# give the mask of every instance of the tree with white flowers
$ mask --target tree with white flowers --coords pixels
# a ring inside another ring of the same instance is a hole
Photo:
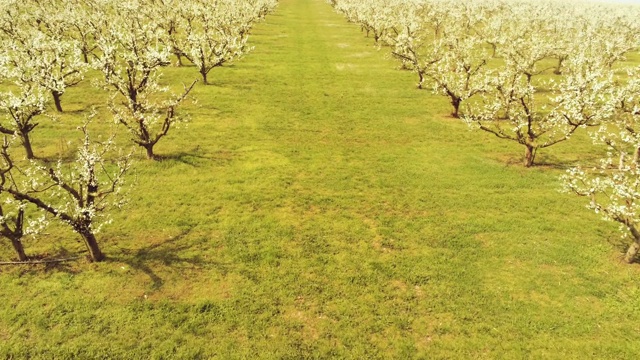
[[[613,88],[613,74],[585,55],[568,61],[566,74],[557,82],[551,80],[532,83],[530,73],[523,73],[523,68],[508,65],[498,71],[496,76],[488,80],[493,90],[483,94],[482,100],[468,105],[463,120],[470,126],[490,133],[500,138],[518,143],[525,148],[524,165],[528,167],[534,165],[535,157],[539,149],[546,148],[567,140],[579,128],[599,125],[613,115],[615,104],[612,94]]]
[[[166,40],[172,54],[178,58],[178,65],[183,65],[183,58],[189,60],[198,70],[205,84],[208,84],[208,74],[212,69],[233,62],[251,49],[246,43],[251,29],[254,23],[262,19],[276,7],[278,1],[272,0],[220,0],[213,3],[205,0],[178,1],[174,0],[156,0],[150,10],[150,17],[167,36]]]
[[[589,199],[588,208],[603,216],[604,220],[613,221],[619,224],[619,228],[623,238],[629,240],[629,244],[625,254],[624,259],[628,264],[634,261],[640,249],[640,169],[637,163],[631,161],[632,157],[627,157],[625,161],[619,163],[610,155],[595,168],[586,170],[580,167],[571,168],[562,178],[564,191],[576,194]]]
[[[24,230],[24,215],[25,211],[22,203],[18,202],[15,213],[8,212],[8,207],[12,205],[10,197],[6,199],[3,199],[3,203],[0,206],[0,237],[4,237],[10,241],[12,246],[18,257],[19,261],[27,261],[28,259],[24,248],[23,239],[25,235]],[[0,169],[0,181],[4,181],[2,172]]]
[[[69,165],[60,161],[53,166],[46,166],[33,162],[28,166],[20,168],[12,159],[7,146],[2,147],[0,154],[5,164],[2,173],[2,183],[0,193],[9,193],[14,200],[20,203],[30,203],[43,212],[60,220],[71,227],[73,231],[81,236],[92,261],[102,261],[104,256],[96,237],[102,226],[110,222],[109,213],[115,208],[120,208],[126,201],[122,191],[125,174],[129,171],[131,154],[117,156],[115,160],[111,161],[115,147],[112,137],[101,143],[90,139],[87,122],[80,129],[83,135],[83,142],[78,150],[76,160]],[[23,217],[19,212],[14,232],[19,235]]]
[[[431,66],[442,58],[442,53],[439,39],[436,37],[432,37],[432,32],[431,23],[423,18],[425,12],[422,7],[415,4],[411,4],[397,13],[395,31],[387,34],[384,39],[385,43],[389,44],[392,50],[391,55],[401,62],[401,68],[414,72],[419,78],[417,86],[421,90],[427,78],[427,74]]]
[[[187,6],[187,2],[176,0],[158,0],[150,10],[150,16],[157,24],[159,29],[166,34],[162,38],[166,41],[165,45],[169,47],[171,53],[177,57],[177,66],[184,66],[183,59],[184,55],[181,49],[182,47],[184,34],[182,33],[182,29],[189,24],[193,23],[195,16],[193,13],[184,11]]]
[[[485,41],[475,33],[474,29],[479,26],[483,12],[481,8],[463,4],[448,8],[450,11],[444,14],[436,7],[417,5],[403,10],[403,17],[398,17],[399,23],[395,35],[387,37],[387,42],[393,46],[392,55],[401,61],[403,68],[410,69],[419,76],[418,88],[423,88],[428,81],[435,93],[448,97],[453,109],[451,115],[458,118],[460,114],[460,108],[463,102],[482,92],[486,91],[487,87],[485,74],[490,55],[484,48]]]
[[[209,2],[197,1],[181,2],[177,9],[182,21],[178,23],[181,33],[171,39],[173,53],[179,54],[187,59],[196,66],[204,84],[209,84],[208,75],[212,69],[236,60],[251,49],[247,44],[248,34],[252,20],[251,15],[243,12],[242,4],[234,1],[218,1],[212,12]]]
[[[631,79],[616,90],[613,97],[616,101],[615,115],[607,125],[599,128],[592,136],[595,143],[604,145],[608,151],[606,157],[594,168],[573,167],[562,178],[565,191],[589,198],[588,208],[603,216],[605,220],[618,222],[623,238],[630,240],[624,259],[628,263],[635,260],[640,249],[640,68],[629,69],[627,75]]]
[[[16,80],[25,83],[34,83],[47,90],[53,98],[55,107],[58,112],[63,112],[61,99],[68,88],[76,85],[83,80],[87,65],[82,61],[80,49],[74,43],[59,39],[48,38],[45,34],[35,32],[25,43],[23,48],[12,48],[11,64],[16,70]]]
[[[57,2],[25,2],[10,2],[2,5],[12,7],[0,12],[0,30],[2,34],[0,40],[5,51],[11,71],[13,81],[23,83],[34,83],[45,89],[52,95],[56,110],[62,113],[61,99],[67,88],[74,86],[81,82],[87,69],[86,63],[82,61],[82,51],[79,42],[69,36],[70,30],[68,19],[76,18],[76,14],[65,12],[61,13],[57,12]]]
[[[11,183],[11,171],[13,167],[12,160],[4,154],[8,154],[9,142],[5,136],[0,152],[0,181],[0,198],[2,198],[0,205],[0,236],[9,240],[20,261],[24,261],[28,260],[24,247],[23,239],[28,231],[25,231],[25,212],[26,202],[15,201],[9,193],[3,190],[6,184]]]
[[[489,75],[486,68],[488,61],[489,54],[478,47],[482,43],[476,38],[464,38],[449,43],[447,47],[448,51],[443,52],[442,57],[430,67],[428,74],[429,78],[432,79],[434,92],[442,95],[448,97],[453,109],[451,115],[455,118],[460,118],[460,108],[462,103],[476,95],[486,92],[488,89],[487,78]]]
[[[607,125],[600,128],[591,135],[596,144],[603,144],[607,146],[609,150],[620,155],[620,168],[628,160],[636,164],[640,164],[640,68],[637,68],[627,69],[627,76],[629,80],[625,83],[620,85],[615,88],[613,98],[616,102],[616,111],[615,115]]]
[[[104,18],[101,2],[96,0],[61,0],[61,4],[53,11],[63,18],[66,29],[64,33],[65,37],[73,41],[80,50],[82,61],[88,65],[96,49],[96,34],[108,18]]]
[[[160,68],[169,64],[170,49],[166,45],[164,34],[158,31],[156,25],[148,21],[141,4],[133,1],[113,4],[115,14],[106,27],[97,37],[97,46],[100,55],[93,62],[94,68],[101,71],[104,76],[103,86],[113,94],[109,106],[114,115],[115,121],[125,127],[129,132],[134,143],[146,150],[147,159],[155,159],[154,147],[162,138],[166,136],[171,128],[185,119],[176,112],[178,105],[188,96],[196,81],[185,87],[180,94],[161,97],[169,90],[159,84]]]
[[[0,156],[0,199],[2,199],[0,203],[0,236],[9,240],[20,261],[27,261],[28,257],[25,252],[24,241],[27,236],[35,237],[45,229],[49,222],[44,215],[36,218],[27,216],[27,209],[30,209],[28,202],[17,200],[10,194],[6,190],[6,186],[15,185],[13,172],[14,168],[13,160],[8,155],[10,144],[9,139],[5,136],[1,145]]]
[[[34,159],[35,157],[32,144],[31,133],[38,125],[37,118],[45,112],[45,105],[46,101],[43,93],[43,89],[36,84],[28,82],[26,83],[18,82],[15,90],[0,93],[0,110],[3,114],[3,118],[0,122],[0,133],[17,137],[20,139],[21,143],[25,150],[27,159]]]

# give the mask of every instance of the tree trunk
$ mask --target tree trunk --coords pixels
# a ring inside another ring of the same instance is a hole
[[[20,132],[21,141],[23,146],[25,149],[27,157],[27,159],[35,159],[31,143],[29,136],[29,133],[26,133]]]
[[[18,211],[16,218],[11,221],[14,225],[13,231],[6,222],[7,218],[2,224],[2,228],[0,230],[0,237],[4,237],[8,238],[11,242],[14,249],[18,255],[19,261],[24,261],[28,260],[24,250],[24,247],[21,241],[24,233],[23,231],[24,219],[24,208],[21,207]],[[4,216],[4,212],[2,211],[2,207],[0,204],[0,217]],[[4,173],[3,175],[3,181],[4,179]]]
[[[52,94],[54,101],[55,106],[57,111],[59,112],[63,112],[63,110],[61,106],[61,98],[62,94],[60,92],[56,91],[52,91]]]
[[[83,60],[85,64],[89,64],[88,53],[90,52],[85,48],[83,48],[82,51]]]
[[[209,85],[207,78],[207,74],[208,75],[205,69],[201,69],[200,72],[202,76],[204,85]]]
[[[18,255],[19,261],[26,261],[29,259],[28,258],[25,253],[23,244],[22,243],[19,238],[17,238],[11,237],[12,246],[13,246],[15,250]]]
[[[535,154],[535,149],[533,146],[529,145],[525,145],[525,156],[524,165],[525,167],[529,167],[533,166],[534,162]]]
[[[147,159],[152,160],[153,160],[156,158],[153,150],[154,144],[146,144],[148,145],[144,145],[146,152]]]
[[[562,73],[562,66],[564,62],[565,58],[561,57],[559,57],[558,62],[554,71],[554,74],[559,75],[563,74]]]
[[[629,263],[633,262],[637,254],[640,249],[640,244],[636,241],[634,241],[629,247],[626,253],[624,258],[625,262]]]
[[[461,103],[461,99],[458,97],[452,96],[451,99],[451,103],[453,107],[453,110],[451,114],[453,118],[459,118],[459,108]]]
[[[531,84],[532,78],[533,75],[529,73],[525,73],[525,75],[527,79],[527,84]]]
[[[105,257],[100,248],[94,234],[88,229],[84,229],[80,234],[82,236],[89,251],[90,255],[92,261],[97,262],[103,261]]]
[[[177,51],[176,50],[175,54],[177,58],[178,62],[178,66],[181,67],[183,66],[183,62],[181,53]]]

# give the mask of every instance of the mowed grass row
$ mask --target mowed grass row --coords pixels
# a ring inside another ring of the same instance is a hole
[[[413,88],[414,75],[396,70],[396,64],[322,0],[282,0],[277,12],[256,27],[250,40],[255,50],[242,61],[211,73],[212,86],[197,85],[193,95],[199,102],[185,107],[193,121],[156,146],[162,162],[144,161],[140,151],[130,204],[100,236],[108,260],[103,263],[69,263],[54,267],[0,268],[0,357],[28,358],[370,358],[631,358],[640,353],[640,296],[637,265],[623,265],[615,228],[585,209],[583,200],[559,193],[558,177],[565,165],[590,156],[591,148],[584,134],[539,155],[544,167],[522,168],[519,147],[469,130],[462,122],[446,117],[450,110],[446,99]],[[72,235],[55,228],[48,237],[27,245],[28,251],[58,253],[81,251],[82,245],[74,246]],[[44,126],[35,136],[36,145],[53,154],[73,132],[62,122]],[[67,109],[83,109],[102,95],[85,85],[64,95]],[[169,68],[163,78],[175,87],[196,77],[194,68]],[[9,248],[1,248],[4,259],[10,257]]]

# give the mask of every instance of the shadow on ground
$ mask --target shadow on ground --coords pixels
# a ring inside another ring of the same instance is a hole
[[[164,284],[164,280],[161,274],[166,273],[180,272],[189,269],[215,268],[223,274],[227,273],[226,267],[222,264],[205,258],[199,254],[193,255],[193,244],[184,240],[191,231],[191,229],[186,229],[179,234],[159,243],[155,243],[135,250],[123,249],[119,255],[109,257],[106,261],[118,262],[126,264],[133,269],[145,273],[152,281],[152,290],[159,290]]]

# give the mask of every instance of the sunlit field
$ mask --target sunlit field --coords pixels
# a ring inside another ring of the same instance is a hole
[[[0,266],[0,359],[290,359],[315,358],[382,359],[586,359],[633,359],[640,354],[640,267],[623,259],[629,243],[615,225],[587,208],[589,200],[562,191],[561,175],[577,164],[593,164],[608,151],[592,142],[588,129],[578,128],[569,140],[539,151],[532,167],[523,166],[523,146],[471,127],[453,116],[448,97],[432,93],[430,85],[418,90],[416,72],[402,69],[387,45],[378,43],[324,0],[280,0],[276,9],[252,27],[246,44],[253,49],[238,59],[210,71],[205,85],[197,68],[186,58],[180,67],[175,56],[160,71],[159,84],[179,94],[195,80],[199,80],[175,112],[183,117],[154,148],[154,159],[147,159],[145,148],[131,143],[128,130],[114,123],[107,90],[94,86],[104,78],[99,69],[88,70],[83,81],[64,92],[61,114],[48,97],[46,111],[54,120],[41,115],[31,137],[36,161],[70,163],[83,140],[79,128],[94,106],[96,115],[87,128],[100,140],[116,132],[115,144],[124,153],[133,152],[122,190],[128,203],[111,212],[112,221],[95,235],[106,259],[91,262],[81,236],[56,219],[36,237],[24,237],[25,252],[33,260],[76,258],[67,262]],[[0,261],[18,262],[10,241],[0,237]],[[18,140],[9,147],[19,166],[26,166],[25,151]],[[639,56],[632,51],[613,68],[638,64]],[[3,90],[15,86],[3,80]]]

